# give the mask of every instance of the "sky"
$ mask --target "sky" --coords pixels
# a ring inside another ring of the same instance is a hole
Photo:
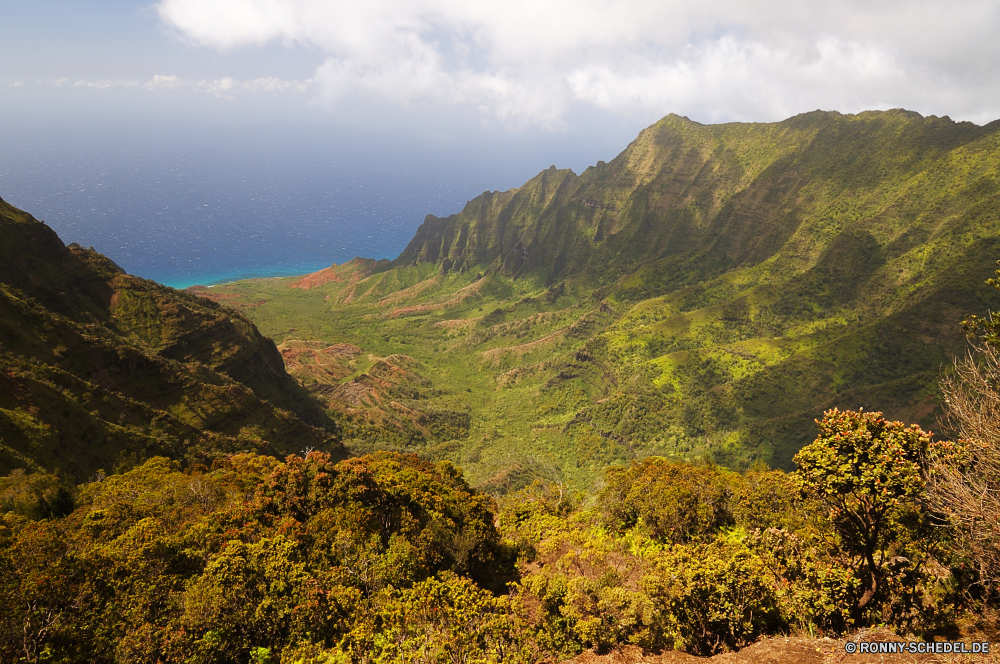
[[[237,198],[243,181],[271,187],[273,219],[246,222],[277,232],[321,233],[325,213],[342,246],[305,262],[320,263],[363,251],[393,256],[427,213],[448,214],[485,189],[512,188],[552,164],[580,171],[590,164],[615,157],[642,128],[671,112],[702,122],[771,122],[816,109],[851,112],[898,107],[982,124],[1000,118],[1000,4],[994,0],[939,0],[810,2],[783,0],[506,0],[163,0],[149,3],[124,0],[0,0],[6,31],[0,43],[0,197],[48,219],[67,241],[97,240],[99,250],[168,281],[165,257],[149,262],[159,240],[155,216],[141,201],[188,197],[196,183],[210,207]],[[218,223],[189,207],[169,219],[177,234]],[[314,206],[309,227],[292,201],[322,193],[327,182],[329,209]],[[148,248],[128,254],[121,248],[131,226],[146,228]],[[111,185],[119,195],[68,195]],[[229,264],[237,270],[241,245],[234,239]],[[233,212],[224,223],[237,226],[245,212]]]

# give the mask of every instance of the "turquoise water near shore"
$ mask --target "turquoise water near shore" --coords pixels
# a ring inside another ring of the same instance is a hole
[[[192,286],[199,285],[208,287],[251,279],[277,278],[304,275],[330,267],[331,264],[313,264],[283,265],[267,267],[250,271],[236,271],[213,273],[208,273],[180,278],[167,278],[160,281],[165,285],[178,289],[184,289]]]
[[[490,186],[485,175],[476,176],[448,161],[430,165],[403,151],[393,155],[315,148],[234,143],[210,144],[88,144],[67,149],[65,145],[6,147],[0,138],[0,197],[46,222],[66,243],[77,242],[106,254],[128,272],[178,288],[251,278],[304,274],[358,257],[394,258],[403,248],[428,213],[447,217]],[[523,177],[519,175],[492,179],[509,187]]]

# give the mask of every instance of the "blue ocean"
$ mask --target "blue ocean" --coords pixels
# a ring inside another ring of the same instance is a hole
[[[251,277],[302,274],[359,256],[378,258],[393,257],[402,250],[426,214],[450,215],[493,183],[472,180],[462,170],[419,163],[416,155],[398,154],[392,159],[328,145],[324,150],[301,145],[283,149],[260,142],[250,145],[158,141],[100,144],[84,141],[77,145],[62,141],[48,146],[8,146],[0,167],[0,197],[51,225],[66,243],[77,242],[106,254],[131,273],[179,288]]]
[[[313,122],[310,126],[292,124],[199,128],[161,120],[155,125],[116,123],[114,118],[62,124],[41,118],[33,123],[23,122],[21,131],[0,134],[0,197],[49,224],[65,242],[92,246],[131,273],[179,288],[200,284],[207,285],[247,278],[303,274],[355,258],[393,258],[401,252],[427,214],[445,216],[459,212],[467,201],[486,191],[514,188],[553,164],[579,171],[600,159],[608,160],[626,144],[627,126],[594,139],[556,133],[529,135],[495,131],[465,132],[469,139],[445,128],[435,135],[413,138],[404,129],[361,137]]]

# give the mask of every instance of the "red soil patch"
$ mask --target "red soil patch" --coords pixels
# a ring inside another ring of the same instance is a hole
[[[378,261],[371,259],[356,258],[340,265],[334,264],[330,267],[307,275],[289,286],[293,288],[309,289],[324,285],[329,283],[347,281],[355,283],[371,275]]]
[[[307,275],[298,281],[290,285],[290,287],[304,289],[306,290],[333,282],[343,281],[343,279],[337,275],[337,265],[335,264],[330,267],[324,269]]]

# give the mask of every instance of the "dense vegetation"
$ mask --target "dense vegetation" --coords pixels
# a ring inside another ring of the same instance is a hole
[[[61,471],[69,484],[86,479],[99,470],[126,469],[156,454],[206,463],[215,455],[247,450],[281,455],[311,447],[343,455],[334,427],[314,398],[286,373],[278,350],[244,316],[210,302],[127,274],[102,255],[75,245],[67,248],[50,228],[0,199],[0,474],[19,468],[31,471]]]
[[[1000,249],[1000,123],[983,127],[899,111],[853,115],[813,112],[778,123],[704,126],[672,115],[648,128],[618,157],[581,174],[549,169],[514,191],[485,193],[452,218],[428,218],[403,254],[393,262],[360,259],[302,279],[252,281],[196,291],[237,307],[283,347],[291,372],[303,378],[343,425],[345,443],[361,451],[389,447],[461,464],[476,487],[519,488],[538,478],[584,488],[600,477],[605,467],[654,454],[687,461],[709,454],[722,464],[745,469],[758,460],[790,471],[794,453],[812,438],[811,422],[831,407],[881,409],[891,417],[935,429],[940,410],[936,393],[941,369],[966,348],[961,318],[992,306],[981,284]],[[386,362],[407,372],[388,375]]]
[[[924,479],[930,436],[872,413],[829,411],[820,424],[820,436],[797,456],[802,469],[792,474],[760,467],[741,474],[712,465],[691,465],[655,457],[609,470],[603,490],[582,502],[563,487],[537,484],[495,500],[471,489],[454,465],[383,452],[334,463],[321,452],[284,460],[244,453],[217,459],[211,468],[181,470],[169,459],[153,458],[135,469],[79,486],[72,513],[40,519],[28,476],[18,474],[0,482],[0,497],[15,509],[0,518],[0,651],[3,661],[54,662],[554,662],[590,647],[602,650],[630,643],[651,651],[674,648],[705,655],[746,645],[763,635],[789,633],[830,634],[878,623],[927,637],[954,634],[961,610],[980,607],[990,591],[971,586],[977,578],[948,530],[933,526]]]
[[[457,216],[428,220],[396,262],[359,259],[303,278],[256,281],[181,293],[129,275],[93,250],[63,245],[48,227],[0,200],[0,623],[0,661],[202,663],[556,662],[589,648],[604,651],[623,645],[712,655],[779,634],[836,635],[874,624],[930,639],[991,627],[1000,576],[1000,320],[963,315],[990,306],[981,282],[1000,243],[1000,125],[981,127],[896,111],[848,116],[814,113],[771,125],[702,126],[671,116],[645,131],[621,156],[579,175],[550,169],[514,192],[484,194]],[[941,413],[955,441],[935,440],[921,426]],[[964,349],[967,333],[973,349],[947,373],[941,367]],[[944,411],[935,404],[943,375]],[[881,403],[893,416],[865,409]]]

